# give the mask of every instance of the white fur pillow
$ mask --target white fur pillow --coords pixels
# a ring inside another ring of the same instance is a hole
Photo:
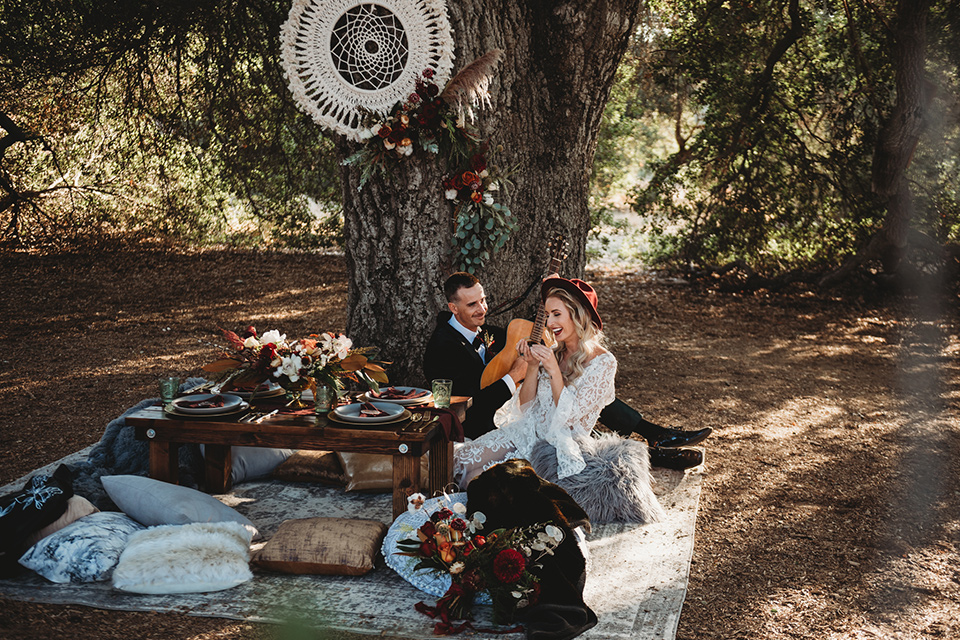
[[[232,588],[253,578],[249,565],[249,550],[251,535],[250,530],[235,521],[161,526],[141,531],[131,536],[113,573],[113,586],[117,589],[133,593],[152,594],[190,593],[217,591]]]

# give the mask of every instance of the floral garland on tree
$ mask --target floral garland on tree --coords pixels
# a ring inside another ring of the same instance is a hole
[[[509,177],[517,168],[506,170],[489,162],[489,144],[472,124],[473,108],[490,102],[488,88],[492,70],[502,57],[502,50],[493,50],[480,57],[451,79],[442,90],[433,80],[434,70],[426,68],[416,82],[415,89],[404,102],[398,104],[383,118],[370,113],[360,137],[364,142],[359,150],[343,161],[344,165],[356,165],[361,168],[360,189],[375,174],[388,175],[392,168],[414,155],[416,150],[445,158],[449,169],[441,183],[446,199],[453,201],[454,242],[459,268],[472,273],[504,245],[517,224],[510,208],[494,200],[494,193],[504,191],[510,186]]]

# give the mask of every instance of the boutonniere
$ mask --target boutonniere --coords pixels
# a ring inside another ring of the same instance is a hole
[[[482,341],[486,349],[489,350],[495,342],[494,337],[489,332],[483,331],[480,335]]]

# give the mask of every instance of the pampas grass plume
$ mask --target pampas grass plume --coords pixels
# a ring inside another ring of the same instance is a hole
[[[449,81],[440,96],[446,103],[456,108],[462,114],[465,110],[472,117],[472,107],[477,107],[482,104],[489,105],[490,98],[488,90],[494,69],[504,56],[504,51],[500,49],[492,49],[472,62]]]

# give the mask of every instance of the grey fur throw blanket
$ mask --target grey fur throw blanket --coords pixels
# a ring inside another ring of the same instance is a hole
[[[529,461],[539,476],[562,487],[586,512],[592,523],[647,523],[660,521],[664,516],[664,511],[652,489],[652,478],[647,445],[643,441],[624,438],[615,434],[601,434],[581,442],[581,449],[586,465],[585,469],[578,474],[561,479],[557,478],[557,462],[555,448],[543,440],[534,449]]]
[[[151,398],[142,401],[129,409],[108,424],[100,441],[93,447],[86,461],[69,466],[73,479],[74,493],[89,500],[101,510],[118,510],[103,488],[99,478],[110,475],[147,475],[149,471],[149,442],[136,439],[133,427],[126,423],[126,417],[134,412],[157,403],[160,398]],[[182,445],[179,450],[180,484],[196,488],[196,479],[203,473],[203,459],[198,445]],[[181,386],[181,390],[191,388],[204,382],[203,378],[189,378]]]

